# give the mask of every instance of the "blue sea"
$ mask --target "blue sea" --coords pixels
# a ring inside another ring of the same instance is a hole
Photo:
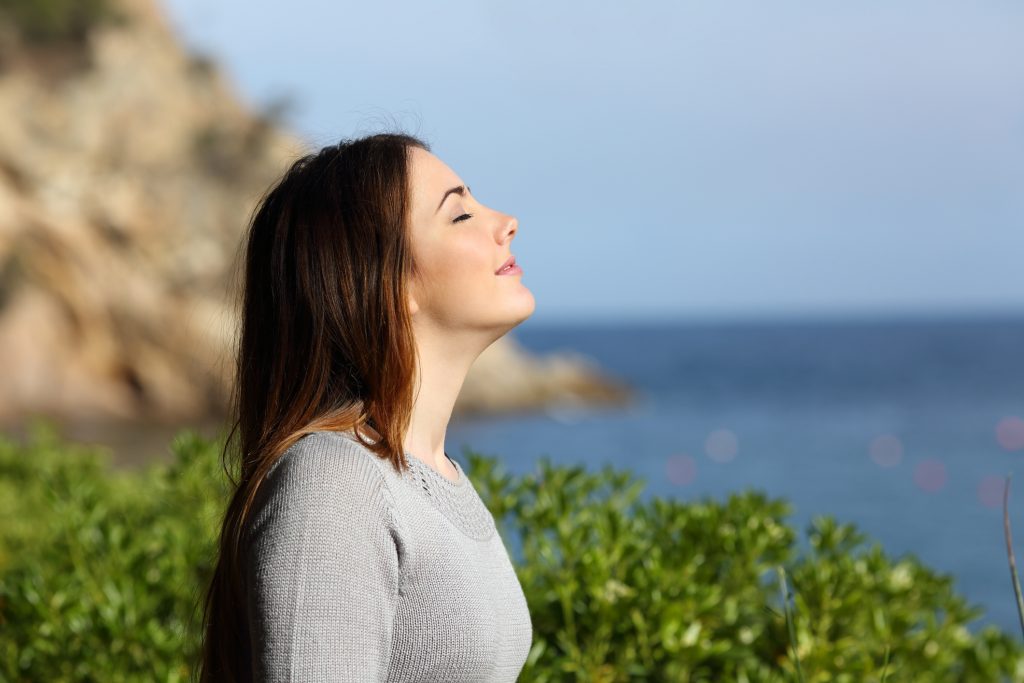
[[[634,386],[639,398],[627,407],[584,410],[567,406],[525,416],[452,421],[445,441],[448,453],[465,464],[464,447],[501,459],[510,473],[525,474],[544,456],[557,464],[579,464],[594,472],[607,463],[647,481],[644,497],[723,500],[731,493],[755,488],[793,504],[788,522],[799,532],[801,550],[807,549],[805,528],[816,515],[854,524],[895,559],[909,552],[933,569],[952,576],[956,590],[985,613],[969,625],[972,633],[990,623],[1016,635],[1020,630],[1003,534],[1002,495],[1006,476],[1012,473],[1009,508],[1017,537],[1015,547],[1024,572],[1024,422],[1024,317],[791,322],[535,325],[528,320],[508,334],[524,347],[540,354],[568,349],[588,357],[608,374]],[[507,539],[514,556],[519,553],[519,539]]]

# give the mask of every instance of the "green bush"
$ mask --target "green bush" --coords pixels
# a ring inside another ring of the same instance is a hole
[[[11,24],[15,31],[29,43],[41,43],[45,44],[62,43],[69,44],[82,42],[93,28],[103,22],[117,19],[111,0],[0,0],[0,19]]]
[[[974,637],[964,627],[981,612],[953,594],[950,578],[937,575],[912,558],[890,561],[876,545],[862,553],[863,537],[852,527],[819,517],[808,530],[811,554],[797,558],[794,532],[784,522],[789,505],[756,492],[733,495],[725,502],[638,501],[644,483],[608,467],[593,475],[581,467],[559,468],[542,459],[534,474],[513,478],[495,460],[470,452],[467,471],[507,537],[522,534],[522,563],[517,569],[530,606],[535,638],[521,681],[798,681],[775,570],[784,566],[795,593],[794,631],[803,681],[880,681],[887,646],[890,652],[886,681],[997,681],[1004,677],[1022,678],[1024,655],[1014,639],[990,626]],[[64,443],[46,423],[37,423],[25,447],[0,437],[0,639],[0,681],[187,681],[198,651],[200,591],[211,571],[217,526],[228,492],[217,443],[185,430],[173,442],[174,461],[132,473],[111,471],[107,452]]]
[[[854,526],[818,516],[807,528],[810,553],[797,557],[794,532],[784,523],[791,505],[754,491],[729,496],[726,502],[684,502],[655,498],[639,503],[644,481],[606,466],[595,476],[581,467],[555,468],[542,459],[537,473],[513,479],[496,462],[471,453],[469,471],[496,518],[503,522],[505,538],[515,531],[523,541],[519,575],[531,609],[535,638],[522,681],[829,681],[839,683],[881,681],[887,654],[886,682],[912,682],[1024,680],[1024,652],[1015,640],[991,625],[973,637],[964,626],[984,613],[952,592],[952,577],[932,572],[911,555],[893,562],[876,543],[864,551],[865,538]],[[795,594],[795,634],[802,679],[795,670],[776,568],[785,567]],[[1002,571],[1002,557],[992,557],[993,571]]]
[[[217,525],[227,496],[226,480],[219,466],[217,446],[188,431],[178,436],[173,445],[177,460],[170,466],[153,466],[139,473],[110,472],[108,452],[63,444],[48,425],[38,423],[27,447],[0,438],[0,514],[5,521],[0,533],[0,681],[187,681],[198,651],[200,589],[212,568]]]

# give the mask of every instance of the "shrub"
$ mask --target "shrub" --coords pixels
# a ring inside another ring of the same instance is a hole
[[[187,431],[172,444],[177,458],[170,467],[154,466],[140,473],[110,472],[108,452],[61,443],[49,427],[39,424],[25,448],[0,438],[0,501],[4,522],[0,535],[0,681],[187,681],[198,653],[200,589],[212,569],[214,541],[227,490],[219,464],[217,446]]]
[[[530,606],[535,638],[521,681],[793,681],[795,668],[773,568],[786,567],[796,595],[795,636],[803,676],[806,681],[871,681],[879,678],[886,645],[891,649],[886,681],[993,681],[1010,674],[1021,677],[1021,647],[992,626],[972,637],[963,626],[979,612],[952,593],[950,579],[931,572],[911,557],[891,562],[875,544],[867,553],[857,551],[864,538],[851,526],[820,517],[808,530],[811,554],[795,558],[795,534],[784,522],[789,506],[755,491],[729,497],[726,502],[637,501],[644,483],[607,466],[597,475],[540,461],[535,473],[514,479],[494,460],[470,451],[467,472],[508,538],[522,538],[517,569]],[[136,472],[110,471],[107,451],[64,443],[46,423],[36,423],[26,446],[0,438],[0,681],[187,681],[199,650],[199,598],[212,567],[215,537],[228,490],[219,458],[220,444],[184,430],[172,443],[173,462]]]
[[[522,681],[829,681],[839,683],[880,681],[887,656],[886,682],[919,682],[1024,680],[1024,653],[1015,640],[991,625],[972,637],[965,626],[984,612],[953,592],[951,576],[934,573],[910,554],[893,562],[876,543],[864,550],[866,538],[853,526],[820,515],[807,527],[809,553],[797,557],[794,532],[784,523],[791,505],[753,491],[730,495],[726,501],[639,500],[644,481],[606,466],[595,475],[581,467],[557,468],[542,458],[535,474],[513,479],[496,461],[470,453],[468,472],[503,529],[503,537],[521,542],[518,572],[530,607],[535,636]],[[796,674],[776,569],[784,567],[795,592],[794,628],[802,678]],[[993,572],[1001,571],[1001,557],[992,557]]]
[[[91,30],[100,23],[118,18],[110,0],[0,0],[0,18],[10,23],[18,35],[28,43],[43,44],[78,44],[83,42]]]

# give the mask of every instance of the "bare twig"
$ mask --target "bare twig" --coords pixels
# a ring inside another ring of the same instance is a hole
[[[1008,508],[1008,501],[1010,481],[1013,473],[1009,473],[1006,478],[1006,483],[1004,488],[1003,507],[1004,533],[1006,542],[1011,576],[1016,598],[1017,605],[1022,631],[1024,634],[1024,598],[1023,598],[1016,568],[1015,557],[1012,546],[1012,538]]]
[[[797,680],[801,683],[805,682],[804,681],[798,653],[796,634],[789,602],[791,594],[789,593],[785,578],[785,571],[781,566],[777,566],[777,572],[779,577],[784,607],[784,611],[788,628],[797,676]]]

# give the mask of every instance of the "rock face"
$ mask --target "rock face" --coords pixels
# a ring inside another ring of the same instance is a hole
[[[474,363],[463,387],[455,407],[456,412],[467,414],[520,412],[551,406],[575,408],[592,404],[623,405],[632,398],[632,392],[627,386],[603,377],[598,367],[591,360],[575,352],[564,352],[535,357],[523,350],[513,337],[507,335],[486,349]]]
[[[0,75],[0,378],[0,421],[9,422],[40,414],[74,420],[116,418],[180,421],[224,411],[231,381],[231,351],[237,316],[231,303],[237,256],[248,217],[261,192],[309,145],[276,126],[272,118],[247,110],[213,63],[185,52],[153,0],[120,0],[123,21],[93,28],[80,56],[87,66],[53,73],[31,59],[7,63]],[[463,412],[496,411],[534,407],[565,401],[621,401],[630,395],[626,388],[602,378],[593,366],[578,356],[531,359],[507,336],[487,350],[473,366],[456,409]]]

